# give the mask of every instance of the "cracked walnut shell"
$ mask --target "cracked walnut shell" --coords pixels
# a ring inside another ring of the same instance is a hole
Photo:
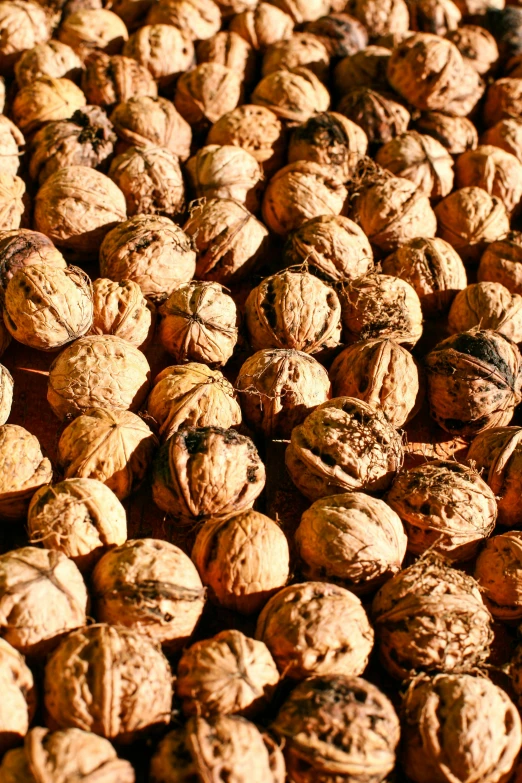
[[[37,695],[31,670],[26,664],[22,655],[4,639],[0,638],[0,686],[2,690],[2,702],[0,708],[0,753],[20,742],[27,733],[35,713],[37,701]],[[0,780],[2,780],[2,772],[0,766]],[[278,674],[275,683],[279,679]]]
[[[4,424],[0,429],[0,519],[9,520],[24,519],[32,496],[39,488],[52,480],[52,466],[48,458],[43,455],[40,445],[36,437],[21,426],[13,424]]]

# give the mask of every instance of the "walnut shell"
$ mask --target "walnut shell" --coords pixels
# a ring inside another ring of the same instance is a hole
[[[77,11],[63,19],[58,31],[58,39],[75,50],[84,59],[92,50],[100,50],[110,55],[119,53],[128,38],[128,31],[122,19],[111,11],[103,8],[92,9],[86,8]]]
[[[314,358],[303,352],[291,349],[263,349],[252,355],[241,367],[236,383],[239,392],[243,414],[248,425],[268,438],[288,438],[294,427],[302,422],[310,411],[330,397],[330,383],[326,370]]]
[[[522,616],[522,534],[518,531],[510,531],[500,535],[495,536],[489,540],[477,558],[474,575],[484,592],[484,601],[495,619],[503,621],[519,620]]]
[[[340,61],[334,69],[334,81],[337,92],[342,96],[354,88],[368,88],[385,92],[389,91],[389,87],[386,72],[388,61],[391,55],[390,49],[374,45],[363,48]]]
[[[352,397],[362,400],[377,409],[381,409],[392,426],[397,428],[402,426],[416,415],[422,402],[424,389],[418,365],[407,349],[392,340],[384,338],[378,338],[357,343],[344,349],[334,360],[329,373],[335,397]]]
[[[481,258],[477,274],[477,280],[482,281],[501,283],[513,294],[522,294],[522,238],[522,234],[518,232],[508,232],[501,238],[488,244]]]
[[[342,115],[334,112],[323,112],[312,117],[293,131],[290,141],[288,153],[288,159],[290,163],[300,160],[310,161],[328,167],[340,167],[343,176],[349,177],[353,173],[353,169],[360,157],[366,155],[368,144],[368,140],[364,131],[356,124]]]
[[[6,76],[12,75],[14,65],[23,53],[37,45],[46,42],[51,36],[50,26],[44,9],[39,4],[22,0],[4,0],[0,5],[0,26],[2,30],[2,40],[0,44],[0,72]]]
[[[446,37],[456,45],[462,55],[479,74],[487,74],[497,62],[499,57],[499,52],[497,44],[493,35],[482,26],[474,25],[464,25],[466,26],[456,27],[447,33]]]
[[[176,108],[183,118],[192,126],[206,126],[219,120],[223,115],[232,110],[240,103],[242,94],[242,83],[241,74],[219,63],[214,62],[202,63],[191,70],[185,72],[177,81],[174,102]]]
[[[443,671],[449,672],[478,665],[487,658],[493,638],[491,626],[492,618],[484,604],[479,586],[472,577],[452,567],[435,554],[422,558],[387,581],[373,600],[372,612],[382,665],[395,677],[402,680],[410,678],[420,671],[436,672]]]
[[[375,158],[376,162],[396,176],[405,178],[416,184],[418,192],[431,198],[439,198],[447,196],[452,191],[454,178],[453,169],[453,159],[440,142],[428,135],[421,134],[416,131],[409,131],[389,142],[380,148]]]
[[[251,347],[255,350],[266,348],[292,349],[312,354],[339,345],[341,334],[341,309],[338,297],[333,288],[323,282],[308,272],[283,271],[265,279],[252,290],[245,303],[245,316]]]
[[[402,33],[409,30],[409,11],[405,0],[350,0],[346,6],[347,10],[355,16],[371,32],[374,37],[385,35],[391,33]]]
[[[23,148],[25,144],[24,136],[14,123],[2,114],[0,114],[0,173],[13,176],[17,174],[20,163],[20,157],[23,153]]]
[[[229,68],[237,73],[246,85],[256,81],[257,67],[255,52],[251,45],[241,35],[229,30],[224,30],[204,41],[200,41],[197,46],[197,58],[198,64],[211,62],[220,64]]]
[[[284,251],[285,262],[289,265],[299,265],[305,263],[321,276],[334,282],[341,282],[360,277],[373,270],[373,253],[370,243],[361,228],[353,221],[343,216],[320,216],[308,221],[288,236]]]
[[[176,685],[177,696],[183,700],[184,713],[204,716],[233,714],[237,713],[251,715],[263,710],[270,700],[279,681],[279,673],[271,655],[264,643],[250,638],[236,630],[224,630],[213,637],[195,643],[183,653],[178,665]]]
[[[111,120],[118,135],[124,144],[136,147],[164,147],[177,156],[182,160],[189,158],[192,136],[192,132],[189,125],[176,110],[171,102],[161,97],[138,96],[119,104],[111,114]]]
[[[122,18],[129,30],[133,30],[137,27],[144,24],[145,18],[152,4],[153,0],[111,0],[110,5],[110,9],[115,13]],[[99,7],[100,0],[67,0],[66,8],[69,13],[71,6],[76,9],[76,4],[80,3],[87,4],[91,7]]]
[[[62,553],[28,546],[20,549],[15,549],[0,556],[0,635],[21,653],[36,659],[46,655],[58,642],[61,636],[85,624],[88,605],[88,596],[86,587],[80,572],[74,563]]]
[[[410,113],[403,105],[396,100],[397,96],[388,93],[384,94],[373,90],[368,87],[349,89],[337,106],[337,112],[344,115],[363,129],[370,144],[384,144],[390,141],[396,136],[406,132],[410,119]]]
[[[351,342],[381,337],[392,339],[397,343],[411,347],[417,343],[423,333],[423,324],[421,302],[413,286],[400,278],[376,273],[372,273],[345,283],[340,293],[342,318],[347,340]]]
[[[177,26],[185,36],[193,40],[204,40],[209,38],[219,31],[221,24],[221,14],[219,6],[212,0],[160,0],[151,6],[147,19],[148,24],[167,24]]]
[[[89,257],[98,252],[103,239],[113,225],[126,219],[126,207],[124,194],[107,176],[89,167],[73,165],[58,170],[47,179],[37,193],[35,203],[35,227],[44,233],[59,247]]]
[[[285,535],[277,523],[265,515],[250,509],[224,520],[213,517],[206,521],[197,535],[192,553],[192,558],[204,583],[209,589],[211,599],[217,604],[245,615],[257,614],[272,595],[282,589],[290,577],[289,547]]]
[[[220,715],[212,718],[191,717],[185,727],[169,732],[161,741],[151,761],[149,781],[153,783],[171,783],[176,780],[203,779],[213,780],[224,773],[229,774],[231,783],[247,780],[251,783],[284,783],[286,778],[284,760],[280,750],[273,740],[259,731],[255,725],[241,717]]]
[[[509,424],[515,408],[521,400],[522,360],[516,345],[500,333],[489,330],[472,330],[454,335],[441,342],[426,356],[425,363],[427,375],[430,412],[435,421],[447,432],[469,438],[485,430]]]
[[[165,442],[178,430],[185,427],[217,427],[225,429],[241,424],[241,409],[236,399],[233,387],[218,370],[211,369],[203,364],[192,362],[187,364],[168,367],[155,378],[152,390],[147,401],[148,412],[157,423],[160,435]]]
[[[468,118],[453,115],[438,111],[424,112],[415,123],[415,129],[424,134],[432,136],[444,146],[450,154],[455,155],[460,154],[469,149],[476,149],[478,142],[478,134],[476,128]]]
[[[90,334],[100,335],[109,334],[115,335],[131,343],[142,350],[149,344],[153,336],[156,318],[156,312],[154,306],[144,297],[138,284],[130,280],[115,282],[106,278],[97,278],[93,284],[93,321]]]
[[[330,9],[330,4],[329,0],[271,0],[273,4],[291,16],[296,24],[301,24],[309,21],[313,21],[327,14]]]
[[[300,160],[290,164],[281,169],[269,182],[264,195],[262,206],[263,220],[270,230],[279,235],[285,235],[303,225],[307,220],[324,215],[339,215],[343,210],[348,193],[342,182],[342,174],[333,167],[324,167],[317,163]]]
[[[493,82],[489,86],[486,93],[486,98],[483,109],[483,118],[485,126],[489,128],[502,120],[512,118],[520,118],[522,111],[522,78],[512,78],[506,77]]]
[[[331,11],[328,15],[311,22],[306,23],[304,27],[305,31],[314,34],[322,41],[331,57],[339,58],[348,56],[366,48],[368,44],[368,32],[362,23],[346,13],[332,13],[335,4],[331,3]],[[340,10],[345,10],[343,5]]]
[[[92,55],[88,60],[82,78],[82,88],[89,103],[107,108],[133,97],[146,96],[157,97],[157,86],[152,75],[146,67],[138,63],[135,59],[120,55],[111,56],[101,52]]]
[[[123,500],[140,486],[147,472],[158,441],[145,422],[131,411],[112,411],[104,409],[92,409],[87,413],[77,417],[64,429],[58,444],[58,460],[66,478],[97,479],[111,489],[119,500]]]
[[[11,747],[18,744],[27,733],[35,713],[37,701],[37,695],[31,670],[26,664],[22,654],[0,637],[0,681],[2,685],[2,706],[0,710],[0,749],[2,753]],[[279,678],[276,671],[275,684]],[[0,779],[2,779],[2,770],[0,765]]]
[[[460,257],[450,244],[439,238],[424,238],[420,237],[409,241],[400,246],[395,253],[387,257],[382,264],[382,271],[387,275],[399,277],[412,285],[419,297],[423,313],[427,317],[436,317],[445,313],[456,295],[466,287],[467,281],[466,270]]]
[[[509,118],[500,121],[485,131],[482,135],[480,140],[483,145],[490,145],[502,149],[516,157],[519,162],[522,162],[522,119]]]
[[[194,46],[190,37],[177,27],[170,24],[149,24],[141,27],[130,36],[123,49],[123,54],[136,60],[148,69],[161,88],[169,87],[179,75],[187,70],[195,64],[195,55]]]
[[[403,761],[406,774],[416,783],[449,780],[479,780],[490,783],[509,779],[522,743],[522,734],[519,713],[505,691],[484,677],[467,674],[439,674],[432,678],[421,677],[414,681],[406,693],[402,706],[403,718]],[[475,745],[475,738],[478,734],[484,739]],[[485,722],[489,728],[484,735]]]
[[[72,780],[84,783],[135,783],[135,773],[129,761],[117,757],[116,752],[110,742],[93,734],[74,728],[51,733],[48,729],[37,727],[28,732],[23,748],[18,748],[6,754],[0,768],[0,779],[6,783],[37,783],[41,781],[51,779],[56,783],[67,783]]]
[[[383,413],[364,402],[353,398],[341,397],[323,403],[292,431],[290,444],[286,452],[286,465],[292,479],[298,488],[309,500],[314,501],[325,496],[360,490],[377,493],[387,489],[402,466],[403,458],[403,449],[401,437],[388,422]]]
[[[173,515],[178,523],[191,524],[198,521],[226,519],[251,507],[265,486],[265,468],[251,439],[233,430],[212,426],[183,428],[174,433],[161,448],[154,462],[152,485],[154,502],[163,510]]]
[[[238,339],[238,312],[234,301],[218,283],[193,281],[178,287],[160,309],[161,318],[158,331],[159,340],[164,348],[179,363],[200,362],[214,366],[225,365],[232,355]]]
[[[32,496],[38,489],[52,480],[52,466],[48,458],[44,456],[37,438],[21,426],[12,424],[5,424],[0,427],[0,519],[9,520],[25,519]],[[1,373],[7,379],[6,370]]]
[[[13,399],[14,385],[14,381],[9,371],[4,366],[0,364],[0,425],[4,425],[10,416]]]
[[[144,355],[134,345],[114,335],[93,335],[81,338],[63,350],[50,366],[47,399],[55,414],[63,421],[80,415],[92,408],[101,407],[111,411],[139,410],[148,393],[150,382],[150,368]]]
[[[522,437],[522,428],[513,427],[498,427],[487,430],[475,437],[470,446],[467,457],[467,461],[474,469],[478,470],[495,495],[497,502],[499,524],[508,527],[518,526],[522,518],[520,510],[519,465],[521,463],[522,449],[519,445]]]
[[[156,727],[166,726],[170,722],[172,695],[172,675],[168,661],[158,647],[139,631],[105,624],[86,626],[67,636],[48,659],[45,669],[45,707],[49,728],[79,728],[122,743],[129,743]]]
[[[18,269],[34,264],[43,263],[47,266],[53,266],[62,270],[66,268],[66,261],[47,236],[39,232],[26,229],[0,231],[0,290],[3,296],[10,280]]]
[[[129,220],[121,223],[107,234],[100,248],[100,268],[101,274],[117,282],[131,280],[139,285],[144,296],[153,301],[163,301],[182,283],[189,281],[194,276],[196,257],[189,236],[169,219],[165,217],[150,215],[137,215]]]
[[[244,205],[231,199],[212,199],[199,202],[192,206],[190,216],[184,227],[186,234],[193,240],[197,253],[195,277],[199,280],[211,280],[224,285],[237,282],[249,276],[255,266],[268,256],[268,232],[265,226],[252,215]]]
[[[230,23],[230,30],[240,34],[255,50],[263,50],[278,41],[290,38],[294,27],[294,22],[291,16],[271,3],[267,2],[259,2],[253,10],[243,12],[233,17]]]
[[[462,15],[456,4],[451,0],[416,0],[416,2],[410,2],[408,6],[410,11],[410,22],[412,30],[421,31],[435,34],[446,37],[454,42],[460,50],[458,44],[450,34],[457,29],[461,21]]]
[[[264,52],[262,63],[262,75],[266,76],[277,71],[301,67],[307,68],[317,76],[321,81],[327,82],[329,73],[330,56],[326,47],[316,35],[306,32],[295,32],[288,39],[279,41],[270,45]]]
[[[256,638],[265,642],[283,676],[298,680],[319,675],[339,675],[356,676],[365,670],[373,646],[374,634],[360,600],[352,593],[338,585],[321,582],[305,582],[285,587],[269,600],[259,616],[256,628]]]
[[[469,286],[463,290],[455,297],[449,313],[448,326],[451,333],[463,332],[474,328],[491,329],[499,332],[518,344],[522,341],[522,297],[518,294],[513,295],[501,283],[480,282]]]
[[[207,144],[232,145],[241,147],[252,155],[262,167],[266,175],[270,175],[283,166],[285,161],[286,146],[282,123],[274,113],[265,107],[247,104],[240,106],[224,115],[211,127],[207,137]]]
[[[4,304],[4,322],[11,335],[19,342],[39,350],[55,350],[86,334],[92,325],[93,315],[92,290],[90,280],[83,271],[75,267],[61,268],[45,264],[34,264],[18,268],[10,280],[5,291]]]
[[[19,228],[26,210],[25,198],[26,200],[25,185],[21,178],[0,172],[0,224],[4,230],[14,230]]]
[[[125,510],[113,492],[101,482],[90,478],[69,478],[57,484],[40,488],[32,497],[28,512],[28,532],[31,543],[36,544],[40,543],[47,549],[60,551],[76,563],[80,570],[86,571],[100,558],[106,549],[123,543],[127,537],[127,523]]]
[[[198,198],[217,199],[232,199],[244,204],[252,212],[257,211],[259,204],[261,182],[263,178],[262,168],[254,156],[242,148],[234,145],[221,146],[212,144],[200,148],[194,156],[189,159],[186,165],[186,171],[193,189]]]
[[[438,233],[440,237],[448,242],[455,248],[465,263],[469,263],[478,261],[487,243],[493,242],[503,236],[509,229],[509,219],[502,201],[495,196],[491,196],[480,187],[473,186],[459,189],[455,191],[440,202],[435,208],[435,213],[438,223]]]
[[[224,19],[248,10],[253,10],[257,4],[257,0],[216,0],[216,2],[219,7]]]
[[[479,145],[477,149],[468,151],[459,156],[456,162],[456,183],[458,188],[473,186],[480,187],[491,195],[499,198],[504,205],[508,213],[512,212],[522,197],[522,165],[514,155],[492,145]]]
[[[101,622],[132,628],[171,651],[184,647],[192,634],[200,618],[205,602],[205,591],[194,565],[183,551],[167,541],[143,538],[129,541],[108,551],[98,562],[92,574],[92,587],[96,617]]]
[[[330,96],[326,88],[316,76],[306,68],[298,67],[288,70],[278,70],[264,77],[258,84],[252,94],[251,99],[252,103],[266,107],[283,120],[300,123],[305,121],[318,112],[325,112],[330,106]]]
[[[113,159],[108,174],[124,195],[127,207],[127,212],[130,217],[143,214],[158,215],[172,218],[184,210],[185,202],[185,192],[183,178],[178,157],[167,149],[159,147],[130,147],[127,151]]]
[[[406,552],[407,540],[400,518],[384,501],[359,492],[351,492],[318,499],[303,514],[295,536],[295,541],[302,563],[302,570],[307,579],[322,580],[339,584],[358,594],[371,592],[392,576],[399,572]]]
[[[362,783],[365,779],[377,782],[384,780],[395,765],[395,751],[399,741],[400,731],[399,720],[389,699],[372,684],[358,677],[329,674],[307,680],[296,687],[281,707],[272,727],[284,743],[286,761],[290,779],[296,783],[331,783],[343,780],[355,783]]]

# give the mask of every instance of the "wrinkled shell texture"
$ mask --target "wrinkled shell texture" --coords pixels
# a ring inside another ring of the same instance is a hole
[[[98,278],[93,284],[93,322],[89,334],[100,335],[108,334],[116,336],[131,343],[142,350],[151,340],[153,334],[156,318],[155,308],[145,299],[139,286],[136,282],[129,280],[117,282],[104,278]]]
[[[309,119],[314,114],[328,110],[330,103],[330,97],[328,91],[318,78],[307,68],[298,67],[288,70],[278,70],[264,77],[258,84],[252,94],[252,102],[269,109],[281,119],[293,122],[303,122]]]
[[[10,2],[1,2],[0,7],[0,22],[3,32],[2,41],[0,47],[0,72],[4,75],[11,75],[13,67],[20,54],[38,44],[43,43],[50,37],[49,24],[44,9],[38,5],[24,0],[10,0]]]
[[[26,734],[35,712],[37,699],[32,672],[26,664],[22,655],[3,639],[0,639],[0,680],[3,696],[0,711],[0,751],[4,751],[10,747],[17,744]]]
[[[522,165],[515,156],[510,153],[491,145],[479,145],[477,149],[468,151],[459,156],[456,163],[456,179],[457,187],[461,188],[473,186],[481,187],[491,195],[500,198],[509,214],[516,207],[522,195]]]
[[[9,371],[4,366],[0,364],[0,426],[6,423],[10,415],[13,401],[14,387],[14,381]]]
[[[189,125],[176,110],[171,102],[162,97],[137,96],[117,105],[111,115],[111,121],[120,139],[127,144],[137,147],[162,147],[179,156],[180,160],[185,160],[189,157],[192,135],[191,129]]]
[[[164,148],[142,147],[132,147],[112,161],[109,174],[125,197],[128,215],[132,217],[137,214],[158,215],[172,218],[184,209],[184,188],[183,179],[177,156]]]
[[[368,139],[363,129],[341,114],[333,112],[324,112],[312,117],[293,132],[290,140],[288,156],[289,162],[300,160],[308,160],[326,166],[339,167],[349,177],[354,166],[361,156],[365,155],[368,147]]]
[[[449,312],[448,323],[450,331],[454,333],[466,331],[474,328],[491,329],[497,331],[517,343],[522,342],[522,297],[518,294],[511,294],[508,289],[499,283],[481,282],[469,286],[460,292],[455,298]]]
[[[40,445],[36,437],[21,426],[12,424],[4,424],[0,429],[0,519],[9,520],[23,519],[26,515],[30,500],[35,491],[51,481],[53,470],[49,459],[43,455]]]
[[[67,78],[75,82],[82,71],[82,61],[73,49],[66,44],[56,40],[51,40],[28,49],[23,53],[16,63],[14,67],[17,84],[22,87],[33,82],[35,78],[42,76],[49,76],[53,78]]]
[[[191,635],[200,617],[205,601],[205,592],[195,567],[188,557],[177,547],[165,541],[152,539],[136,539],[110,550],[99,561],[92,575],[92,582],[96,616],[99,621],[135,629],[171,651],[184,646]]]
[[[104,107],[109,107],[135,96],[157,96],[157,86],[149,70],[131,58],[118,55],[112,57],[100,53],[88,60],[82,79],[82,87],[88,103]]]
[[[337,107],[337,111],[362,127],[370,144],[385,144],[390,141],[396,136],[405,133],[411,118],[407,108],[397,101],[397,95],[388,93],[383,94],[367,87],[352,89],[344,95]]]
[[[450,154],[455,155],[463,153],[469,149],[476,149],[478,142],[478,133],[474,125],[468,118],[451,115],[436,111],[430,111],[422,114],[415,124],[416,129],[422,133],[432,136],[443,145]]]
[[[145,25],[134,32],[124,46],[123,54],[136,60],[148,69],[161,87],[168,87],[174,80],[177,75],[193,65],[194,61],[194,47],[191,39],[181,30],[170,24],[157,24],[155,25]]]
[[[493,638],[490,613],[484,604],[478,583],[470,576],[451,567],[432,554],[419,560],[389,580],[378,592],[373,602],[372,613],[376,637],[382,663],[394,677],[403,680],[420,671],[435,672],[439,671],[448,672],[478,665],[487,657]]]
[[[259,616],[256,628],[256,637],[266,643],[282,675],[298,680],[317,675],[360,675],[364,670],[373,646],[374,634],[360,600],[351,592],[337,585],[320,582],[306,582],[281,589],[267,604]]]
[[[495,427],[480,434],[472,441],[467,457],[468,463],[481,473],[482,477],[492,490],[497,500],[498,514],[498,522],[507,527],[512,527],[518,525],[521,517],[519,506],[519,466],[522,462],[522,450],[519,445],[522,437],[522,429],[518,427]]]
[[[6,230],[13,230],[20,227],[26,209],[26,205],[24,200],[25,194],[25,186],[22,179],[17,176],[13,176],[8,174],[0,173],[0,223]]]
[[[242,91],[241,75],[224,65],[215,62],[201,64],[183,74],[177,82],[174,103],[177,110],[186,121],[192,125],[207,125],[215,122],[228,112],[233,110],[239,104]]]
[[[484,591],[484,599],[486,604],[495,618],[501,620],[518,620],[522,615],[522,545],[521,536],[518,531],[510,531],[501,535],[495,536],[489,540],[477,559],[475,570],[475,577]]]
[[[376,157],[378,163],[393,174],[407,179],[414,183],[422,194],[432,198],[438,198],[446,196],[451,192],[454,180],[453,171],[453,160],[445,148],[435,139],[427,135],[425,136],[415,131],[410,131],[385,144],[379,151]]]
[[[196,195],[201,198],[230,198],[244,204],[250,210],[255,211],[259,203],[259,184],[263,177],[262,168],[253,155],[240,147],[232,145],[218,145],[210,144],[200,149],[187,163],[187,170]]]
[[[265,480],[265,469],[252,440],[232,429],[227,430],[216,427],[194,427],[180,430],[172,435],[160,449],[154,465],[152,489],[155,503],[178,520],[189,524],[211,518],[215,520],[229,517],[251,507],[264,488]]]
[[[522,264],[518,263],[522,260],[522,236],[517,232],[509,232],[506,236],[488,245],[480,260],[477,277],[480,282],[495,282],[503,284],[512,294],[522,294]]]
[[[13,176],[17,174],[19,168],[20,162],[21,149],[25,143],[24,136],[13,122],[3,115],[0,115],[0,149],[1,153],[0,164],[0,173],[4,173]]]
[[[225,607],[246,614],[256,613],[261,609],[271,595],[281,589],[287,582],[290,574],[289,549],[285,535],[276,522],[254,510],[249,510],[223,521],[211,519],[201,528],[196,539],[192,555],[203,581],[209,588],[212,600]]]
[[[292,34],[294,27],[294,21],[289,14],[268,2],[259,2],[253,11],[245,11],[232,18],[229,28],[241,35],[255,50],[263,50],[278,41],[288,39]]]
[[[286,147],[282,124],[276,115],[265,107],[253,105],[242,105],[222,116],[217,122],[212,125],[207,138],[207,144],[228,145],[235,145],[241,147],[252,155],[262,166],[266,174],[276,170],[282,166],[285,160]]]
[[[67,636],[48,659],[45,669],[45,706],[48,716],[49,728],[79,728],[119,742],[129,742],[151,727],[166,725],[170,719],[172,695],[171,674],[169,663],[158,647],[138,631],[102,624],[85,627]]]
[[[62,269],[66,268],[66,262],[61,253],[56,248],[48,237],[40,232],[24,229],[2,231],[0,235],[0,288],[4,293],[10,279],[18,269],[29,265],[42,263],[48,266],[52,266]]]
[[[58,79],[48,76],[41,76],[20,89],[13,103],[13,118],[24,134],[32,133],[48,121],[68,119],[75,111],[86,105],[86,98],[82,91],[70,80],[63,78]]]
[[[109,54],[117,54],[128,37],[128,31],[122,19],[111,11],[102,8],[96,9],[85,8],[77,11],[64,19],[58,32],[59,40],[75,49],[82,56],[87,56],[90,50],[98,49]]]
[[[309,500],[314,501],[322,497],[349,491],[381,492],[389,487],[403,460],[403,449],[400,435],[388,422],[383,413],[364,402],[350,397],[340,397],[323,403],[292,431],[290,444],[286,452],[286,465],[292,479],[298,488]]]

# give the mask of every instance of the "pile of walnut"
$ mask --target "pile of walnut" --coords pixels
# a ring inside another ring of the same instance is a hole
[[[0,724],[0,783],[522,783],[522,336],[522,0],[0,0]]]

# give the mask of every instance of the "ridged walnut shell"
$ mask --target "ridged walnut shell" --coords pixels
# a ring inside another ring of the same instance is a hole
[[[366,135],[370,144],[384,144],[392,140],[395,136],[405,133],[410,121],[410,114],[407,108],[398,101],[398,96],[389,92],[382,93],[367,87],[350,89],[342,98],[337,107],[337,112],[345,116],[362,128]]]
[[[157,85],[148,69],[131,58],[120,55],[110,56],[101,52],[92,55],[88,60],[82,78],[82,88],[88,103],[109,109],[111,107],[135,96],[157,96]]]
[[[306,68],[298,67],[288,70],[278,70],[262,78],[254,90],[251,97],[252,103],[267,107],[282,120],[299,123],[305,121],[318,112],[323,112],[328,110],[330,103],[330,96],[326,88],[316,76]]]
[[[190,126],[177,111],[172,103],[163,97],[137,96],[117,105],[111,114],[110,118],[116,132],[123,143],[136,147],[163,147],[179,157],[183,161],[189,157],[192,138],[192,132]]]
[[[395,33],[405,33],[409,28],[409,13],[407,3],[403,0],[351,0],[347,5],[347,10],[355,16],[375,37]]]
[[[26,188],[23,180],[17,176],[0,173],[0,224],[4,230],[14,230],[19,228],[26,213],[27,204],[26,199]]]
[[[456,24],[454,28],[445,36],[455,44],[463,56],[472,66],[481,75],[487,74],[495,65],[499,58],[499,51],[498,46],[492,34],[482,26],[476,25],[464,25],[459,28]]]
[[[177,27],[189,38],[193,40],[206,40],[219,31],[221,24],[221,15],[219,6],[212,0],[160,0],[160,2],[153,3],[147,17],[147,22],[151,24],[169,24]]]
[[[46,42],[51,36],[50,25],[45,11],[39,4],[22,0],[7,0],[0,3],[0,26],[3,32],[0,47],[0,73],[5,76],[12,75],[13,67],[22,54],[26,51],[31,49],[38,44]]]
[[[57,40],[51,39],[26,50],[16,63],[14,68],[17,85],[22,87],[33,82],[35,78],[42,76],[49,76],[55,78],[66,78],[76,82],[79,78],[83,67],[81,59],[71,47]]]
[[[324,43],[331,57],[339,58],[351,55],[367,47],[368,43],[368,33],[363,24],[347,13],[335,13],[335,11],[345,11],[344,0],[337,0],[337,2],[332,2],[329,14],[311,22],[307,22],[304,27],[306,31],[315,35]]]
[[[450,309],[448,319],[448,326],[451,333],[463,332],[475,328],[496,330],[516,343],[522,342],[522,297],[518,294],[512,294],[501,283],[480,282],[468,286],[457,294]]]
[[[144,297],[140,287],[136,282],[129,280],[117,282],[104,278],[97,278],[93,284],[93,321],[90,334],[100,335],[107,334],[115,335],[129,342],[142,350],[147,347],[153,336],[156,320],[156,311],[153,305]]]
[[[322,81],[327,82],[329,74],[330,56],[326,46],[316,35],[306,32],[295,32],[287,39],[276,42],[268,47],[263,54],[262,67],[262,77],[266,76],[271,73],[282,70],[287,70],[298,67],[306,67]]]
[[[469,150],[460,155],[457,160],[455,169],[456,179],[456,187],[461,188],[475,186],[481,188],[491,195],[499,198],[504,205],[508,213],[512,212],[519,202],[522,196],[522,165],[515,156],[508,152],[492,145],[481,145],[474,150]],[[440,193],[444,196],[448,194]]]
[[[352,173],[354,166],[361,156],[367,154],[368,140],[363,128],[342,115],[335,112],[323,112],[313,116],[294,130],[290,139],[288,154],[289,163],[301,160],[305,160],[329,167],[339,167],[344,176],[349,177]]]
[[[493,492],[497,501],[499,524],[509,527],[518,526],[522,518],[519,500],[522,489],[522,427],[498,427],[487,430],[477,436],[471,443],[466,460],[473,468],[477,470]]]
[[[175,26],[170,24],[146,24],[131,34],[123,49],[123,54],[136,60],[148,69],[161,88],[169,87],[179,74],[183,73],[194,64],[195,58],[194,46],[190,37]]]
[[[488,129],[502,120],[512,118],[519,118],[521,113],[522,103],[522,78],[510,78],[508,77],[499,79],[491,83],[488,88],[483,109],[483,117],[484,123]]]
[[[40,76],[19,90],[13,103],[12,110],[13,119],[24,135],[31,134],[48,121],[67,119],[77,110],[86,105],[86,99],[84,93],[70,79]]]
[[[49,459],[43,455],[40,445],[36,437],[21,426],[13,424],[4,424],[0,429],[0,519],[9,520],[24,519],[32,496],[40,487],[51,482],[53,470]]]
[[[192,126],[206,126],[217,121],[226,113],[233,110],[241,102],[242,94],[242,82],[240,74],[226,66],[216,63],[203,63],[181,75],[177,83],[174,99],[174,105],[183,118]]]
[[[259,2],[253,10],[243,12],[233,17],[230,23],[230,29],[240,35],[256,50],[263,50],[278,41],[288,39],[292,34],[294,27],[294,21],[290,15],[271,3],[267,2]]]
[[[128,32],[125,24],[121,18],[111,11],[103,8],[82,8],[63,18],[57,36],[60,41],[69,45],[84,59],[94,50],[99,50],[110,55],[119,53],[128,37]]]
[[[432,136],[443,145],[450,154],[457,155],[462,153],[469,149],[476,149],[478,142],[478,133],[473,123],[467,118],[445,113],[441,111],[424,112],[413,127],[420,132]]]
[[[14,380],[10,373],[4,366],[0,364],[0,426],[5,424],[10,415],[13,401],[14,387]]]
[[[212,144],[200,148],[195,155],[187,161],[185,170],[193,190],[198,198],[213,199],[233,199],[243,204],[251,211],[257,211],[259,206],[260,190],[263,177],[263,171],[261,166],[252,154],[240,147],[232,145],[218,145]]]
[[[257,71],[257,62],[254,49],[244,38],[235,32],[229,29],[220,31],[209,39],[198,42],[196,50],[197,60],[199,64],[206,62],[218,63],[227,67],[236,72],[247,86],[256,81]]]
[[[481,258],[477,274],[478,281],[484,281],[501,283],[513,294],[522,294],[522,233],[515,231],[510,231],[501,238],[493,242],[487,246]]]
[[[211,127],[207,137],[207,144],[232,145],[241,147],[252,155],[261,165],[266,175],[273,174],[286,163],[286,140],[281,122],[273,112],[262,106],[248,104],[240,106],[224,115]]]
[[[25,141],[24,136],[14,123],[2,114],[0,116],[0,173],[15,176],[18,171]]]
[[[124,195],[127,207],[127,214],[131,217],[137,215],[158,215],[173,218],[185,210],[185,191],[183,177],[178,157],[165,148],[157,147],[130,147],[127,151],[113,159],[108,174]]]
[[[495,536],[489,539],[477,558],[474,575],[484,592],[484,601],[494,618],[501,621],[518,621],[522,616],[522,534],[518,531],[510,531],[500,535]]]
[[[0,709],[0,749],[2,753],[20,742],[27,733],[35,713],[37,701],[37,695],[31,670],[26,664],[22,654],[0,637],[0,681],[2,689],[2,703]],[[2,778],[2,770],[0,765],[0,781]],[[279,678],[277,674],[276,684]]]
[[[408,131],[380,148],[375,159],[381,166],[395,175],[409,180],[417,186],[418,192],[431,198],[439,198],[447,196],[452,191],[454,178],[453,169],[453,159],[447,150],[433,137],[413,131]]]
[[[385,92],[389,91],[389,86],[386,74],[387,63],[391,55],[391,50],[383,46],[369,45],[342,59],[334,69],[334,81],[337,92],[342,96],[354,88],[368,88]]]
[[[518,118],[508,118],[498,122],[482,134],[480,140],[483,145],[492,145],[514,155],[522,163],[522,120]]]
[[[8,283],[18,269],[34,264],[44,263],[48,266],[53,266],[63,270],[68,265],[60,252],[46,235],[39,232],[26,229],[0,231],[0,289],[4,295]]]

